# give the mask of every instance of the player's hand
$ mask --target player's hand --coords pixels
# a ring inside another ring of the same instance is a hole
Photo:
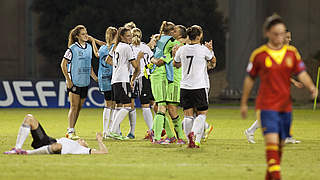
[[[101,132],[97,132],[96,134],[96,138],[98,142],[102,142],[103,138]]]
[[[134,89],[134,79],[131,79],[130,84],[131,89]]]
[[[314,88],[312,88],[311,91],[311,95],[313,99],[317,98],[318,96],[318,89]]]
[[[212,40],[208,41],[210,42],[205,42],[205,46],[211,51],[213,50],[213,47]]]
[[[174,59],[175,55],[179,48],[183,46],[184,45],[175,45],[172,50],[172,55]]]
[[[93,42],[94,40],[94,38],[92,36],[88,35],[88,40],[89,42]]]
[[[246,105],[241,105],[240,108],[241,115],[243,119],[246,119],[247,118],[248,106]]]
[[[68,89],[71,89],[73,85],[72,81],[71,80],[67,80],[67,83],[66,84]]]

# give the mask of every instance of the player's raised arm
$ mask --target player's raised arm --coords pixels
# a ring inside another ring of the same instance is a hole
[[[96,136],[97,142],[98,140],[99,150],[93,149],[91,150],[91,154],[107,154],[108,152],[108,150],[102,141],[103,138],[101,133],[97,133]]]
[[[89,35],[88,38],[89,41],[91,41],[93,49],[94,54],[98,59],[99,57],[98,49],[96,45],[96,40],[95,42],[96,39]]]

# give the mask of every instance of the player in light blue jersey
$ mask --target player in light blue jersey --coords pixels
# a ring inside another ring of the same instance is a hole
[[[95,44],[95,39],[90,36],[88,36],[86,28],[82,25],[78,25],[69,32],[68,48],[66,51],[61,63],[61,68],[66,80],[67,89],[69,97],[70,105],[70,109],[68,114],[69,126],[67,130],[66,137],[72,139],[80,139],[75,133],[75,129],[74,128],[76,123],[82,106],[87,96],[88,88],[90,81],[90,76],[97,81],[97,77],[95,74],[91,65],[92,53],[92,46],[86,41],[91,41],[94,46]]]
[[[116,39],[115,38],[117,34],[117,29],[114,27],[108,27],[106,30],[105,34],[106,44],[101,46],[98,51],[97,46],[93,45],[94,54],[99,60],[98,78],[99,90],[104,94],[105,104],[104,110],[103,113],[103,137],[105,138],[109,136],[109,129],[107,128],[111,127],[112,123],[112,119],[114,110],[114,101],[112,101],[112,90],[111,86],[112,70],[112,66],[106,63],[105,60],[111,50],[112,49]]]

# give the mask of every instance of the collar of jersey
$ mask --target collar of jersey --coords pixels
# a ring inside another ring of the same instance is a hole
[[[87,45],[87,43],[85,43],[85,47],[81,47],[83,46],[79,43],[77,42],[75,42],[76,45],[82,49],[86,49]]]
[[[266,51],[268,54],[277,64],[281,64],[287,51],[288,46],[286,45],[284,45],[281,49],[277,50],[272,49],[266,45],[265,44]]]

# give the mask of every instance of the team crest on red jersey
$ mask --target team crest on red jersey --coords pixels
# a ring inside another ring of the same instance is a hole
[[[294,67],[293,66],[293,59],[291,57],[287,57],[285,60],[286,65],[290,68]]]

